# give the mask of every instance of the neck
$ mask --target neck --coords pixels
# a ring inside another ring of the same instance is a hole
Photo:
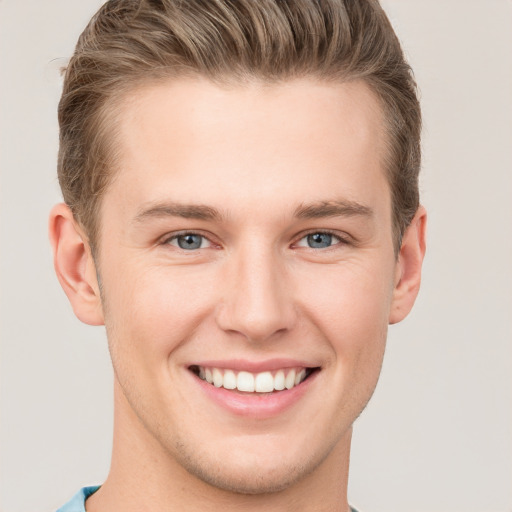
[[[325,459],[305,477],[283,489],[275,492],[259,494],[240,494],[212,486],[191,474],[176,461],[145,428],[129,407],[122,393],[116,388],[115,397],[114,438],[111,468],[107,479],[98,491],[87,500],[86,506],[87,512],[105,512],[109,510],[122,510],[126,512],[145,510],[160,512],[175,510],[182,512],[202,512],[206,510],[222,510],[226,512],[250,512],[257,511],[282,512],[291,510],[337,512],[345,512],[350,510],[347,503],[347,492],[351,429],[345,433]]]

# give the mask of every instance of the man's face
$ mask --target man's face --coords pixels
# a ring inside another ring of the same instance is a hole
[[[222,88],[202,80],[178,80],[140,90],[124,104],[119,129],[119,172],[103,198],[97,263],[102,282],[103,307],[117,384],[116,419],[133,438],[207,482],[226,489],[252,493],[283,488],[323,466],[348,448],[351,426],[371,396],[380,372],[397,270],[393,248],[390,191],[383,171],[384,133],[378,101],[362,83],[326,84],[304,80],[275,85],[256,84]]]

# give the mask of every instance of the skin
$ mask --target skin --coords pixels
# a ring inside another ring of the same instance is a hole
[[[352,423],[363,410],[376,386],[383,358],[388,324],[402,320],[409,313],[418,291],[425,244],[426,213],[421,206],[405,234],[398,258],[393,249],[390,190],[382,167],[385,143],[381,109],[372,92],[362,83],[327,84],[305,79],[274,85],[254,83],[222,88],[203,79],[183,79],[136,90],[124,104],[119,127],[120,166],[102,201],[99,248],[93,260],[85,234],[64,204],[54,207],[49,223],[57,274],[78,318],[89,324],[105,324],[115,373],[115,431],[111,471],[103,487],[86,502],[88,512],[111,510],[203,510],[222,506],[224,510],[307,510],[343,511],[348,509],[346,492]],[[193,362],[232,359],[260,362],[275,358],[294,358],[320,368],[299,400],[282,412],[262,419],[236,415],[215,403],[202,391],[189,367]],[[180,249],[176,235],[191,231],[203,236],[201,249]],[[309,247],[308,233],[331,233],[331,245],[320,248]],[[218,213],[214,218],[198,218],[198,204]]]

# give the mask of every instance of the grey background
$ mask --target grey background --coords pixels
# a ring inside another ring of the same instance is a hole
[[[349,492],[351,502],[365,512],[512,512],[512,1],[506,0],[387,0],[383,3],[405,47],[420,85],[425,119],[424,141],[423,200],[429,211],[428,253],[425,263],[423,287],[413,313],[404,323],[392,327],[381,380],[371,404],[355,425]],[[1,94],[0,206],[1,434],[0,510],[4,512],[53,511],[81,486],[101,483],[107,474],[111,447],[111,373],[103,328],[86,327],[76,320],[54,276],[46,230],[47,215],[51,205],[61,199],[55,176],[57,141],[56,107],[60,89],[59,67],[65,63],[82,28],[101,2],[94,0],[0,0]]]

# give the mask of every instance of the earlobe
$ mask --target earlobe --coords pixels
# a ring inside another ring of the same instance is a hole
[[[422,264],[424,258],[426,247],[426,221],[427,217],[425,208],[420,205],[414,217],[404,234],[400,251],[396,265],[396,279],[390,313],[389,320],[390,324],[398,323],[406,317],[412,308],[420,288]]]
[[[62,203],[54,206],[50,213],[49,224],[49,236],[53,251],[55,270],[60,283],[70,302],[75,314],[82,322],[92,325],[102,325],[104,321],[96,270],[90,247],[86,237],[76,222],[71,211],[67,205]]]

